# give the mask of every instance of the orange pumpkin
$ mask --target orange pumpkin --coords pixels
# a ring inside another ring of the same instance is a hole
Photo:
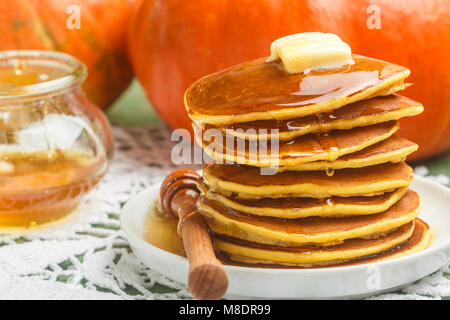
[[[155,108],[171,127],[191,128],[183,104],[183,93],[190,84],[202,76],[244,61],[269,54],[270,43],[276,38],[294,33],[310,31],[332,32],[337,34],[352,46],[353,52],[405,65],[413,71],[409,79],[414,85],[402,93],[423,103],[426,111],[420,116],[403,120],[401,134],[418,143],[420,148],[411,159],[425,158],[450,149],[450,2],[438,0],[224,0],[200,0],[190,1],[168,0],[143,0],[132,18],[129,33],[129,53],[134,70]]]
[[[0,0],[0,50],[23,49],[55,50],[66,52],[76,57],[87,65],[89,73],[88,78],[84,85],[84,89],[89,98],[100,107],[104,109],[114,101],[128,85],[132,77],[132,71],[127,60],[126,51],[126,27],[131,15],[131,0]]]

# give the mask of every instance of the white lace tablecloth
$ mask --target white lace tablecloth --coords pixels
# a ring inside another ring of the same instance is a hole
[[[0,299],[155,299],[192,298],[185,286],[174,282],[154,272],[143,265],[135,256],[130,249],[119,225],[119,216],[121,208],[126,201],[135,194],[163,178],[166,173],[174,168],[170,159],[172,144],[170,140],[170,132],[162,123],[145,128],[125,128],[117,126],[113,127],[116,144],[115,156],[108,173],[98,186],[85,198],[75,212],[62,221],[46,226],[25,230],[0,230]],[[375,299],[439,299],[450,296],[450,269],[446,267],[437,272],[398,292],[375,297]],[[415,170],[417,174],[427,174],[426,169],[422,167]],[[448,178],[441,176],[433,179],[448,183]]]

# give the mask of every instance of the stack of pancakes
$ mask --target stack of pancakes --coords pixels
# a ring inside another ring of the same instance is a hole
[[[296,74],[287,74],[281,61],[267,62],[263,59],[250,61],[200,79],[185,92],[185,104],[193,125],[196,141],[215,162],[204,169],[198,208],[212,232],[216,249],[236,263],[309,267],[366,261],[403,255],[423,249],[428,245],[430,234],[427,224],[415,217],[420,213],[421,203],[419,195],[408,188],[413,179],[413,171],[403,160],[418,148],[416,144],[395,135],[399,128],[398,119],[419,114],[424,110],[421,104],[394,93],[408,86],[404,82],[410,71],[401,66],[353,54],[354,64],[335,69]]]

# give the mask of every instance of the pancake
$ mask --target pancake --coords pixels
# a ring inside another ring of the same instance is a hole
[[[330,170],[350,168],[360,168],[388,162],[396,163],[397,162],[404,161],[408,155],[414,152],[418,149],[418,145],[406,139],[394,136],[357,152],[345,155],[330,163],[329,161],[316,161],[302,164],[292,167],[279,167],[277,171],[281,172],[286,170],[293,171],[311,171]]]
[[[367,263],[394,258],[406,255],[425,249],[429,244],[431,236],[431,232],[428,225],[417,217],[415,220],[399,228],[393,232],[381,238],[365,240],[366,239],[351,239],[347,240],[342,244],[327,248],[313,246],[298,248],[285,248],[257,245],[234,239],[218,237],[214,239],[215,248],[220,252],[224,252],[231,261],[242,263],[247,266],[267,266],[271,267],[284,266],[294,266],[303,268],[335,266],[334,267]]]
[[[333,130],[346,130],[399,119],[408,116],[413,116],[419,114],[423,111],[423,106],[419,103],[405,97],[395,94],[393,95],[376,97],[368,100],[362,100],[342,107],[332,112],[326,112],[295,119],[283,120],[264,120],[233,124],[217,128],[223,132],[241,139],[258,140],[269,140],[271,137],[271,130],[278,130],[278,138],[283,141],[288,141],[302,135],[313,133],[327,132]],[[204,130],[215,127],[205,124]]]
[[[216,201],[201,196],[197,204],[200,212],[213,233],[261,244],[280,246],[296,246],[308,244],[332,245],[340,243],[346,239],[359,238],[374,238],[387,233],[413,220],[419,214],[421,207],[420,195],[409,189],[400,200],[386,211],[380,213],[369,215],[336,218],[328,218],[312,217],[297,219],[284,219],[256,216],[244,214],[231,209]]]
[[[407,242],[396,248],[382,253],[376,256],[370,256],[358,261],[353,262],[352,264],[356,264],[371,263],[377,261],[390,259],[404,256],[426,249],[430,244],[432,240],[433,234],[432,230],[428,224],[419,218],[416,218],[414,221],[415,225],[414,230],[412,235]],[[345,263],[339,266],[344,266],[349,265],[349,263]]]
[[[388,192],[381,195],[370,197],[332,197],[324,199],[304,198],[280,198],[276,199],[270,198],[264,198],[256,200],[250,200],[230,198],[209,190],[205,190],[204,196],[209,199],[219,202],[223,205],[242,213],[259,216],[263,216],[290,219],[304,218],[313,216],[324,217],[336,217],[366,215],[378,213],[382,212],[388,209],[403,197],[409,187],[403,187],[392,192]]]
[[[409,186],[414,176],[413,169],[403,162],[399,163],[387,163],[369,167],[361,168],[336,170],[332,176],[328,176],[322,171],[303,172],[299,171],[287,171],[273,175],[261,175],[259,168],[235,165],[224,165],[214,164],[207,167],[203,170],[203,175],[210,189],[227,196],[233,195],[237,198],[246,199],[273,198],[298,197],[324,198],[334,196],[348,197],[353,196],[371,196]]]
[[[263,144],[253,141],[244,140],[232,137],[227,138],[220,130],[209,131],[205,131],[202,138],[198,126],[194,125],[195,140],[211,158],[219,162],[244,164],[261,167],[289,167],[309,162],[322,160],[333,161],[346,154],[357,152],[372,145],[389,138],[400,128],[396,121],[391,121],[366,127],[359,127],[348,130],[337,130],[322,134],[311,134],[302,136],[288,142],[279,142],[278,146],[273,147],[270,140]]]
[[[231,260],[242,262],[248,264],[272,264],[292,266],[309,267],[337,264],[387,251],[406,242],[412,235],[414,231],[414,221],[411,221],[385,236],[374,239],[350,239],[345,241],[341,244],[327,247],[321,247],[313,245],[305,246],[297,248],[283,248],[265,245],[258,245],[244,241],[227,237],[222,237],[218,236],[214,238],[214,245],[216,249],[226,253]]]
[[[190,119],[216,125],[223,125],[260,120],[276,120],[291,119],[334,110],[346,105],[360,100],[382,95],[388,95],[405,88],[403,80],[411,74],[407,68],[386,62],[353,54],[354,64],[335,69],[312,71],[308,73],[289,74],[284,69],[281,61],[266,63],[264,58],[253,60],[201,78],[188,88],[184,97],[186,109]]]

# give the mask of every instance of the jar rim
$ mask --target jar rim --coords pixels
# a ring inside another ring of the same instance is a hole
[[[19,62],[36,66],[58,68],[63,74],[49,80],[25,85],[3,86],[0,85],[0,101],[22,98],[34,98],[71,89],[83,83],[87,76],[87,67],[82,62],[70,55],[62,52],[41,50],[9,50],[5,51],[0,51],[0,68],[5,67],[13,67]]]

